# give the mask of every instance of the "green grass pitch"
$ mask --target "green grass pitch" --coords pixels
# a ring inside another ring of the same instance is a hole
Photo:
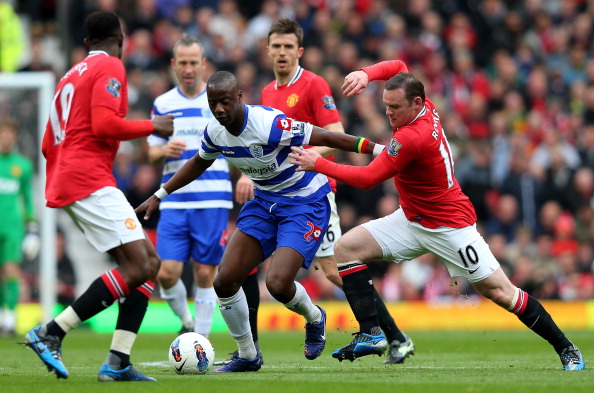
[[[79,328],[68,335],[63,345],[63,359],[71,375],[68,380],[58,380],[48,372],[32,351],[15,344],[13,338],[0,338],[0,393],[94,393],[98,392],[147,393],[212,393],[245,392],[262,393],[391,392],[422,393],[433,392],[494,392],[501,393],[530,392],[594,392],[594,365],[589,363],[594,357],[594,340],[592,331],[572,331],[567,334],[580,348],[586,361],[587,370],[578,372],[564,372],[557,356],[546,342],[529,331],[438,331],[408,332],[416,344],[416,354],[401,365],[382,365],[383,358],[371,356],[341,363],[330,357],[332,350],[347,343],[352,337],[345,332],[329,332],[326,350],[318,360],[308,362],[303,355],[304,333],[262,333],[260,339],[265,364],[258,373],[212,374],[185,376],[176,375],[167,365],[168,346],[175,337],[170,334],[141,334],[136,341],[132,357],[134,365],[145,373],[158,379],[158,383],[100,383],[95,379],[98,368],[105,358],[112,336],[96,334],[87,329]],[[217,359],[225,357],[236,348],[229,334],[217,333],[211,337]]]

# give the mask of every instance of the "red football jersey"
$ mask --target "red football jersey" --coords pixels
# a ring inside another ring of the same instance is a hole
[[[331,90],[327,82],[321,76],[300,67],[296,74],[287,85],[278,86],[276,81],[271,82],[262,90],[262,105],[272,107],[280,110],[289,117],[298,120],[310,123],[316,126],[323,127],[332,123],[341,122],[340,117],[333,98]],[[335,193],[336,191],[336,180],[329,178],[330,185]],[[333,161],[333,156],[330,156],[326,158]]]
[[[128,105],[126,73],[121,60],[102,51],[92,51],[87,58],[71,68],[58,83],[50,111],[50,117],[47,124],[42,144],[42,151],[46,159],[46,191],[47,207],[62,207],[84,198],[97,190],[106,186],[117,186],[112,171],[113,161],[119,147],[119,141],[114,139],[102,139],[95,136],[92,130],[91,119],[91,107],[104,106],[114,109],[123,119],[127,112]]]
[[[430,100],[426,99],[425,107],[413,122],[393,131],[393,138],[385,150],[367,167],[357,167],[334,164],[320,159],[316,161],[315,169],[346,183],[363,188],[370,188],[392,177],[399,192],[401,206],[408,220],[418,223],[427,228],[436,228],[440,226],[459,228],[474,224],[476,217],[474,208],[469,199],[463,192],[454,175],[454,166],[450,148],[440,122],[438,113]]]

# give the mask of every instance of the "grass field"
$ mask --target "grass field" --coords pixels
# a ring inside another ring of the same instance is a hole
[[[331,351],[349,341],[351,337],[347,333],[329,332],[326,350],[318,360],[308,362],[303,355],[303,333],[263,333],[260,338],[265,365],[258,373],[211,374],[188,376],[177,375],[170,369],[166,360],[168,347],[174,337],[170,335],[150,334],[140,335],[135,345],[132,360],[138,369],[158,379],[158,383],[135,383],[101,384],[96,381],[96,374],[110,344],[111,336],[95,334],[85,329],[78,329],[69,334],[63,345],[63,359],[71,375],[68,380],[57,380],[54,375],[47,372],[33,352],[13,343],[14,339],[0,338],[0,393],[94,393],[99,392],[150,393],[154,392],[199,393],[255,392],[260,393],[325,392],[356,393],[401,392],[412,393],[441,392],[594,392],[594,367],[580,372],[563,372],[557,356],[547,343],[529,331],[408,332],[417,346],[416,354],[401,365],[382,365],[382,358],[370,356],[340,363],[331,357]],[[568,336],[580,347],[587,362],[594,358],[594,340],[592,331],[568,332]],[[236,349],[229,335],[220,333],[210,337],[219,359]]]

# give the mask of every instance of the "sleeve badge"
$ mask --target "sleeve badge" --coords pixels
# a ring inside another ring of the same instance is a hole
[[[114,97],[119,98],[122,85],[117,79],[113,78],[109,78],[108,80],[108,84],[106,86],[107,91]]]
[[[322,99],[324,108],[330,110],[336,110],[337,108],[332,96],[324,96],[320,99]]]
[[[397,140],[396,138],[392,138],[389,145],[388,146],[387,150],[387,154],[391,156],[397,156],[398,154],[398,152],[402,146]]]

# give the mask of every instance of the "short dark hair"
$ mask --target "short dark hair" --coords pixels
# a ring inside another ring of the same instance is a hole
[[[406,99],[411,103],[415,97],[421,97],[423,104],[425,101],[425,92],[423,83],[412,74],[410,73],[399,73],[390,78],[384,85],[384,89],[389,91],[394,90],[401,88],[404,90]]]
[[[118,15],[112,12],[102,11],[97,11],[88,15],[85,20],[87,39],[93,44],[110,39],[117,39],[122,33],[120,21]]]
[[[6,128],[10,129],[14,132],[18,132],[19,128],[19,124],[17,120],[13,118],[6,118],[0,121],[0,128]]]
[[[227,83],[229,88],[240,89],[236,78],[231,72],[225,71],[217,71],[208,79],[207,84],[207,88],[214,84],[223,83]]]
[[[303,30],[300,26],[295,20],[286,18],[281,18],[275,23],[271,27],[268,34],[268,42],[272,34],[295,34],[297,38],[298,43],[298,47],[302,47],[304,34]]]
[[[200,48],[202,55],[202,57],[205,57],[204,48],[200,41],[195,37],[189,34],[185,33],[183,33],[180,39],[175,43],[173,47],[172,52],[173,57],[175,57],[176,53],[177,50],[179,46],[186,46],[188,47],[194,45],[192,44],[197,44]]]

